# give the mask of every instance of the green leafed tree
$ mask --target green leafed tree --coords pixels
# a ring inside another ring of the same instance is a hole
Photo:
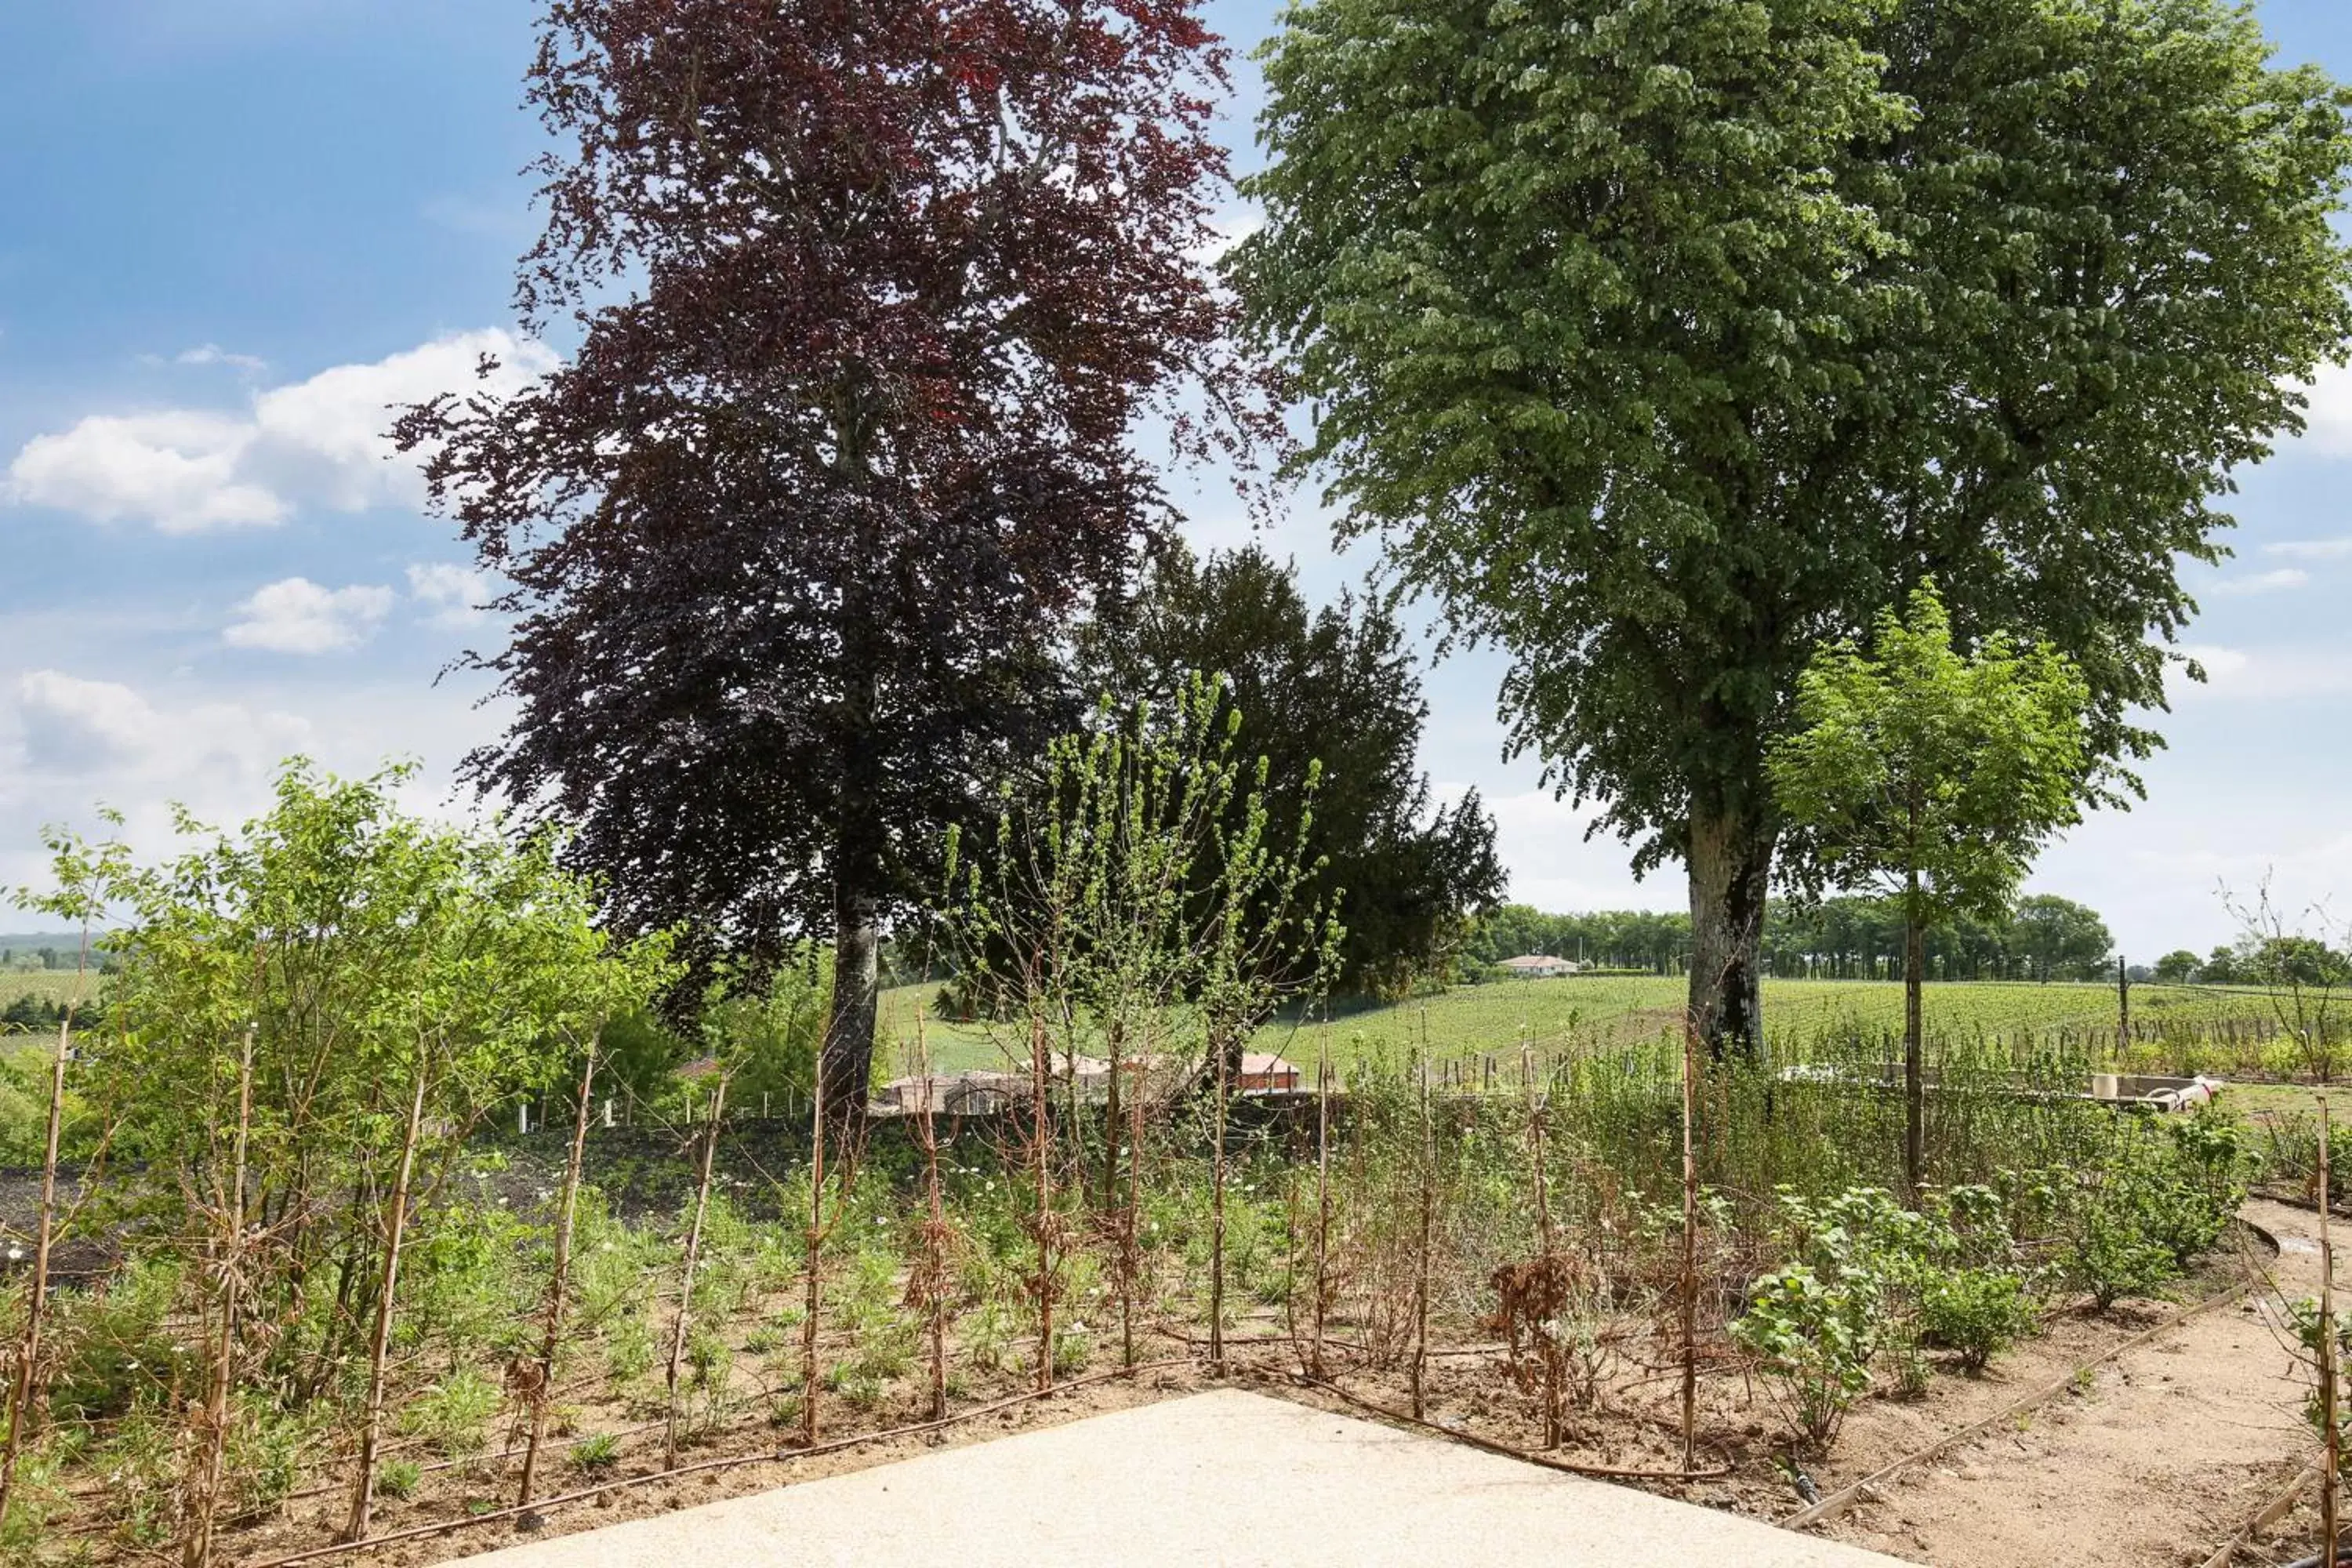
[[[2024,977],[2045,983],[2054,980],[2096,980],[2106,974],[2115,942],[2101,915],[2084,904],[2053,894],[2034,894],[2019,900],[2011,921],[2011,941],[2023,963]]]
[[[1759,928],[1781,827],[1764,759],[1794,725],[1798,677],[1820,647],[1867,634],[1874,614],[1932,575],[1964,642],[2003,629],[2065,654],[2087,681],[2090,756],[2127,765],[2158,742],[2133,713],[2162,706],[2170,642],[2193,609],[2176,566],[2217,557],[2229,474],[2300,421],[2297,381],[2344,352],[2347,254],[2331,226],[2347,178],[2346,93],[2315,69],[2277,70],[2251,14],[2210,0],[1306,0],[1265,50],[1264,226],[1233,258],[1255,327],[1317,412],[1307,453],[1349,536],[1381,535],[1401,581],[1436,598],[1456,633],[1502,647],[1513,742],[1635,847],[1637,869],[1685,863],[1693,918],[1692,1022],[1717,1044],[1757,1037]]]
[[[2199,956],[2191,950],[2179,949],[2168,952],[2160,957],[2152,967],[2153,978],[2158,982],[2168,984],[2187,984],[2194,978],[2200,967]]]
[[[1164,710],[1181,701],[1188,680],[1220,676],[1241,719],[1234,744],[1241,755],[1267,759],[1267,805],[1278,822],[1305,816],[1310,773],[1319,779],[1312,797],[1311,893],[1344,889],[1347,940],[1328,984],[1341,993],[1393,996],[1440,967],[1474,917],[1497,905],[1506,879],[1495,846],[1495,824],[1475,792],[1441,805],[1416,763],[1427,713],[1416,665],[1395,616],[1384,602],[1345,594],[1337,604],[1310,611],[1292,569],[1255,546],[1196,558],[1179,543],[1161,554],[1133,596],[1089,624],[1077,642],[1081,681],[1125,706],[1149,701]]]
[[[1796,705],[1800,731],[1774,747],[1769,768],[1785,820],[1809,839],[1819,875],[1844,886],[1882,889],[1898,903],[1904,917],[1906,1176],[1912,1193],[1919,1191],[1924,1152],[1923,988],[1927,929],[1958,916],[1992,917],[2007,907],[2036,851],[2053,833],[2078,820],[2085,772],[2084,717],[2090,691],[2080,673],[2046,645],[2022,649],[1997,633],[1971,653],[1955,646],[1950,621],[1932,584],[1923,584],[1910,597],[1907,618],[1883,614],[1869,651],[1846,642],[1823,652],[1800,679]]]

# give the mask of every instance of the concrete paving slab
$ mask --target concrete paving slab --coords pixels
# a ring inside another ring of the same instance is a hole
[[[833,1564],[871,1568],[1036,1568],[1049,1564],[1318,1568],[1865,1568],[1898,1560],[1703,1508],[1550,1470],[1442,1440],[1249,1393],[1221,1389],[465,1560],[473,1568],[808,1568]]]

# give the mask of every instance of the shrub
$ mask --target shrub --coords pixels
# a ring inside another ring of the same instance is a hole
[[[2019,1274],[2000,1269],[1964,1268],[1945,1272],[1928,1281],[1921,1296],[1921,1323],[1927,1338],[1934,1343],[1957,1352],[1960,1365],[1971,1371],[1981,1371],[1993,1356],[2034,1329],[2036,1317]]]
[[[1869,1364],[1875,1349],[1872,1295],[1820,1279],[1811,1268],[1799,1263],[1758,1281],[1748,1310],[1730,1326],[1734,1341],[1759,1357],[1763,1373],[1775,1384],[1799,1439],[1818,1451],[1830,1447],[1847,1410],[1870,1388]]]
[[[2304,1407],[2306,1420],[2323,1446],[2326,1436],[2326,1419],[2315,1373],[2324,1330],[2318,1301],[2307,1298],[2287,1305],[2288,1319],[2306,1353],[2310,1356],[2315,1380]],[[2337,1412],[2339,1469],[2352,1474],[2352,1397],[2347,1397],[2341,1380],[2347,1363],[2352,1363],[2352,1313],[2338,1311],[2336,1319],[2334,1354],[2339,1379]]]

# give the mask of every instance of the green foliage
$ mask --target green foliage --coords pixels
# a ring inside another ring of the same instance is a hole
[[[1236,743],[1242,755],[1265,757],[1270,806],[1276,820],[1296,821],[1309,804],[1301,790],[1319,763],[1308,849],[1317,889],[1345,889],[1346,937],[1337,955],[1331,987],[1341,994],[1402,994],[1416,979],[1435,973],[1468,918],[1495,905],[1505,879],[1494,848],[1495,825],[1474,792],[1451,805],[1436,806],[1417,762],[1427,711],[1412,655],[1391,605],[1349,595],[1310,616],[1294,571],[1254,545],[1198,559],[1180,543],[1159,554],[1132,598],[1087,625],[1077,642],[1079,677],[1088,690],[1110,693],[1118,705],[1172,703],[1194,671],[1222,672],[1242,721]]]
[[[1833,1442],[1846,1411],[1868,1391],[1876,1340],[1873,1313],[1874,1292],[1864,1287],[1823,1281],[1803,1264],[1789,1266],[1757,1281],[1746,1310],[1730,1325],[1733,1341],[1760,1359],[1761,1368],[1780,1395],[1799,1437],[1823,1451]]]
[[[2111,977],[2110,955],[2114,945],[2109,931],[2097,913],[2083,904],[2053,894],[2035,894],[2020,900],[2011,923],[2012,941],[2032,978],[2045,982],[2056,979],[2105,979]]]
[[[115,1277],[105,1291],[62,1296],[56,1300],[58,1341],[68,1348],[48,1395],[53,1415],[66,1421],[100,1421],[122,1417],[140,1405],[154,1402],[192,1375],[197,1364],[194,1346],[173,1331],[169,1318],[184,1280],[184,1267],[174,1259],[137,1260]]]
[[[1939,1274],[1927,1281],[1920,1298],[1921,1325],[1929,1342],[1957,1352],[1960,1365],[1971,1371],[1981,1371],[1992,1358],[2019,1339],[2032,1333],[2039,1321],[2021,1275],[2007,1269],[1962,1268]]]
[[[382,1462],[378,1468],[375,1487],[379,1495],[396,1500],[405,1500],[414,1496],[422,1481],[423,1471],[420,1464],[413,1460],[392,1459]]]
[[[815,1083],[817,1058],[831,1009],[832,974],[814,944],[800,943],[784,951],[762,984],[730,975],[714,982],[702,1007],[701,1028],[705,1047],[730,1077],[730,1101],[738,1107],[757,1106],[765,1096],[781,1104],[806,1103]]]
[[[607,1474],[617,1467],[620,1457],[620,1438],[614,1434],[601,1433],[584,1437],[572,1446],[570,1456],[572,1465],[584,1473],[593,1476]]]
[[[2123,1128],[2105,1152],[2057,1188],[2062,1268],[2070,1284],[2089,1292],[2101,1311],[2126,1297],[2153,1295],[2216,1243],[2242,1203],[2257,1163],[2243,1128],[2215,1112],[2166,1121],[2160,1131],[2136,1121]]]
[[[1795,831],[1811,837],[1807,868],[1843,887],[1875,885],[1899,901],[1911,926],[1920,930],[1957,916],[1990,917],[2004,913],[2035,852],[2053,833],[2079,820],[2078,792],[2087,784],[2081,719],[2089,690],[2078,673],[2046,644],[2022,650],[1997,631],[1970,654],[1955,647],[1950,618],[1933,582],[1924,582],[1911,594],[1906,617],[1885,611],[1875,621],[1869,653],[1848,641],[1818,655],[1797,683],[1797,731],[1774,747],[1769,766],[1781,811]]]
[[[2352,151],[2343,91],[2315,68],[2273,69],[2257,18],[2227,0],[1549,0],[1497,9],[1476,0],[1311,0],[1292,7],[1264,52],[1265,170],[1244,183],[1267,216],[1230,261],[1259,341],[1282,359],[1317,420],[1306,453],[1347,536],[1378,533],[1402,582],[1435,596],[1453,627],[1502,646],[1513,741],[1638,845],[1641,866],[1690,857],[1701,930],[1748,963],[1776,829],[1764,759],[1791,726],[1798,678],[1822,644],[1865,635],[1872,616],[1934,573],[1965,636],[2053,644],[2087,681],[2091,762],[2144,756],[2189,602],[2179,565],[2216,560],[2228,475],[2300,422],[2301,382],[2344,352],[2352,268],[2335,227]]]
[[[2305,1419],[2322,1446],[2327,1439],[2327,1423],[2325,1404],[2315,1374],[2323,1349],[2330,1352],[2338,1382],[2336,1402],[2336,1437],[2340,1474],[2352,1474],[2352,1395],[2348,1395],[2344,1382],[2347,1364],[2352,1364],[2352,1311],[2338,1310],[2335,1316],[2333,1346],[2324,1344],[2328,1327],[2315,1298],[2306,1298],[2285,1304],[2289,1321],[2315,1373],[2315,1381],[2305,1405]]]
[[[499,1409],[503,1400],[499,1387],[478,1371],[466,1367],[429,1384],[401,1412],[400,1427],[405,1434],[422,1438],[446,1458],[469,1460],[487,1447],[488,1423]]]

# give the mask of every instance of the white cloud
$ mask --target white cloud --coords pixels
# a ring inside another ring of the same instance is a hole
[[[289,505],[269,489],[239,478],[240,466],[255,437],[251,426],[233,418],[190,410],[124,416],[91,416],[65,433],[35,437],[20,450],[8,469],[5,498],[18,504],[52,507],[106,522],[127,517],[146,518],[168,534],[278,523],[289,514]]]
[[[156,733],[158,718],[152,707],[128,687],[115,683],[79,679],[50,668],[26,673],[17,682],[17,714],[27,763],[37,767],[78,771],[131,757]]]
[[[95,520],[144,519],[168,533],[277,524],[306,504],[349,511],[381,505],[415,506],[424,496],[417,463],[398,459],[387,434],[397,408],[446,392],[510,395],[556,364],[543,346],[493,330],[449,335],[374,363],[336,366],[305,380],[259,392],[243,413],[194,410],[88,416],[67,430],[37,436],[11,462],[0,500],[72,511]],[[476,364],[487,353],[501,365],[488,384],[477,382]]]
[[[291,714],[257,710],[237,703],[204,702],[163,708],[126,684],[76,677],[50,668],[26,672],[16,683],[12,715],[16,767],[0,799],[44,781],[101,778],[144,795],[140,785],[215,777],[225,771],[247,781],[258,777],[268,762],[299,749],[310,733],[308,722]]]
[[[2227,578],[2212,584],[2210,591],[2220,595],[2250,595],[2300,587],[2309,583],[2310,574],[2298,568],[2283,568],[2238,577]]]
[[[2172,686],[2176,700],[2216,697],[2239,701],[2283,700],[2352,694],[2352,649],[2328,646],[2274,646],[2249,648],[2183,644],[2177,650],[2201,664],[2209,679],[2203,687],[2182,679]]]
[[[256,356],[227,352],[214,343],[207,343],[184,351],[174,357],[174,363],[184,366],[204,366],[225,365],[250,374],[257,374],[268,368],[266,362]]]
[[[425,624],[444,629],[459,629],[481,620],[491,591],[488,574],[445,563],[410,564],[406,569],[410,596],[421,605],[432,608]]]
[[[2352,536],[2330,539],[2281,542],[2264,544],[2263,553],[2291,559],[2312,560],[2330,560],[2352,557]]]
[[[390,588],[362,584],[330,590],[298,575],[265,585],[237,607],[243,618],[226,628],[224,641],[234,647],[298,654],[316,654],[353,648],[370,638],[393,605],[394,595]]]
[[[2303,387],[2308,405],[2305,414],[2306,429],[2299,446],[2324,457],[2337,458],[2352,456],[2352,366],[2322,365],[2312,382]]]
[[[127,684],[37,666],[0,680],[0,888],[47,884],[47,858],[36,841],[37,824],[65,821],[93,834],[112,832],[89,815],[98,802],[121,806],[129,819],[123,833],[143,857],[168,853],[174,844],[171,803],[184,804],[203,822],[232,826],[268,808],[271,776],[285,759],[299,752],[342,777],[364,776],[394,756],[419,757],[426,767],[397,795],[402,809],[436,818],[473,818],[478,810],[470,789],[452,789],[451,768],[470,748],[494,738],[512,717],[508,703],[476,704],[469,696],[405,679],[372,686],[276,685],[267,677],[225,689],[178,677]]]

